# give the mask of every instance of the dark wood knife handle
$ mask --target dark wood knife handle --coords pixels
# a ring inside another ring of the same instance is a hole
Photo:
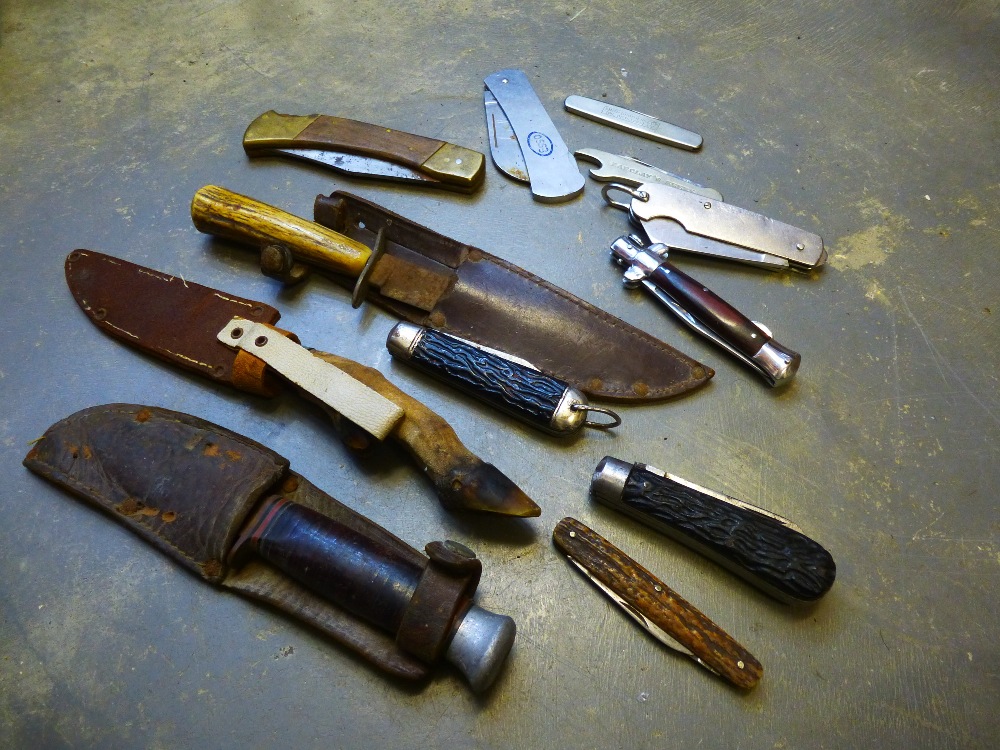
[[[650,470],[641,464],[634,464],[618,499],[601,492],[594,492],[595,499],[619,510],[713,559],[767,593],[785,602],[813,602],[823,596],[833,585],[836,575],[836,565],[830,553],[820,544],[799,531],[758,510],[737,505]]]
[[[568,389],[568,384],[524,365],[430,328],[421,328],[403,323],[395,326],[387,341],[387,347],[394,356],[480,400],[537,428],[551,432],[553,420]],[[406,346],[397,343],[413,330],[412,344]]]
[[[679,305],[720,338],[748,358],[752,358],[772,337],[737,309],[699,282],[668,262],[664,262],[650,274],[650,281],[677,301]]]
[[[243,143],[247,152],[280,148],[309,148],[342,151],[384,159],[418,169],[447,142],[350,119],[323,115],[288,115],[270,111],[257,118],[247,129]]]
[[[233,562],[241,565],[250,551],[254,552],[269,563],[321,597],[391,634],[396,633],[423,572],[423,567],[415,564],[412,550],[395,548],[384,540],[375,539],[337,520],[297,503],[276,497],[265,501],[234,547]]]
[[[736,686],[746,689],[754,687],[762,675],[763,667],[752,654],[709,618],[646,569],[603,537],[575,519],[568,517],[558,523],[553,533],[553,544],[611,592],[623,603],[633,616],[638,615],[667,634],[706,666]]]

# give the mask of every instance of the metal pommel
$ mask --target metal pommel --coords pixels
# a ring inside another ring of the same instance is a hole
[[[480,693],[486,690],[496,679],[513,644],[517,626],[512,618],[494,613],[472,603],[462,619],[451,642],[448,647],[445,656],[466,678],[474,692]]]
[[[771,339],[752,357],[757,369],[772,387],[778,387],[786,384],[794,378],[801,362],[801,355],[783,346]]]
[[[594,499],[604,504],[613,504],[620,501],[627,481],[634,465],[606,455],[597,466],[592,477],[591,486],[591,494]]]

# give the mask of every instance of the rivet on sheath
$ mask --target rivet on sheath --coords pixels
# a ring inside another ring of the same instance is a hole
[[[232,330],[230,334],[231,338],[236,339],[241,338],[244,332],[242,328],[237,327]]]
[[[107,315],[107,311],[103,308],[100,308],[94,311],[94,318],[99,321],[101,321],[105,319]]]
[[[267,344],[268,340],[266,336],[260,336],[255,339],[254,344],[258,347],[262,347]]]

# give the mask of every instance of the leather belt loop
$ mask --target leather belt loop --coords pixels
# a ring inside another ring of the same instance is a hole
[[[481,563],[472,551],[457,542],[431,542],[424,548],[430,560],[405,611],[397,633],[396,642],[400,648],[427,663],[433,663],[441,657],[453,635],[458,617],[467,609],[478,585],[482,569]]]

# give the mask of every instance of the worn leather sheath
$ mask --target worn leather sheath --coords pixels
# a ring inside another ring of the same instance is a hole
[[[545,373],[566,380],[591,397],[627,401],[642,401],[673,397],[707,383],[714,371],[657,339],[532,274],[482,250],[446,237],[359,197],[340,191],[317,197],[314,207],[315,221],[372,247],[379,231],[383,229],[387,248],[368,278],[366,298],[406,321],[434,328],[525,359]],[[342,279],[350,287],[354,279]]]
[[[113,404],[85,409],[53,425],[24,458],[24,466],[101,509],[199,577],[211,583],[267,603],[311,625],[389,673],[405,679],[423,679],[431,670],[424,661],[439,655],[443,645],[426,642],[427,619],[414,615],[408,631],[405,620],[395,640],[313,593],[257,557],[234,570],[226,561],[236,539],[261,500],[275,494],[327,515],[424,569],[422,581],[410,609],[427,609],[429,597],[441,605],[440,591],[450,585],[448,571],[381,527],[337,501],[291,470],[286,459],[255,441],[195,417],[156,407],[125,404]],[[478,581],[478,569],[462,584],[473,589]]]

